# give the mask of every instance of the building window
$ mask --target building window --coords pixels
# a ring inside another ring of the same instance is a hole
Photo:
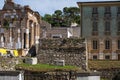
[[[110,49],[111,42],[109,41],[111,40],[106,40],[105,43],[105,49]]]
[[[98,20],[98,8],[97,7],[93,7],[92,10],[92,19],[94,20]]]
[[[109,55],[105,55],[105,59],[109,60],[110,58],[110,56]]]
[[[96,60],[97,59],[97,55],[93,55],[93,60]]]
[[[118,14],[120,14],[120,7],[118,7]]]
[[[97,40],[93,40],[93,49],[98,49],[98,41]]]
[[[105,13],[110,13],[111,12],[111,8],[108,6],[106,7],[105,8]]]
[[[96,31],[98,31],[98,23],[99,22],[95,21],[93,23],[93,32]]]
[[[98,12],[98,8],[97,7],[93,7],[92,13],[95,14],[99,13]]]
[[[105,24],[105,32],[109,32],[110,30],[110,21],[106,21]]]
[[[118,32],[120,32],[120,21],[119,20],[117,25],[118,27]]]
[[[120,40],[118,40],[118,49],[120,49]]]
[[[105,19],[110,20],[111,18],[111,9],[108,5],[106,8],[105,6],[105,10],[104,17]]]

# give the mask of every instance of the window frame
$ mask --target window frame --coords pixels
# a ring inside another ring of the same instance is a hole
[[[110,60],[110,55],[105,55],[105,59],[107,60]]]
[[[117,13],[120,14],[120,6],[118,7],[117,8]]]
[[[105,32],[110,32],[111,29],[109,28],[111,28],[110,23],[111,25],[110,21],[105,21]]]
[[[105,40],[105,50],[107,50],[111,49],[111,40],[107,40],[109,39]]]
[[[111,7],[110,6],[106,6],[105,9],[105,14],[111,13]]]
[[[120,21],[117,22],[117,28],[119,29],[117,29],[119,33],[120,31]]]
[[[93,27],[92,31],[95,32],[99,31],[98,30],[98,22],[97,21],[93,21],[92,25]]]
[[[99,41],[97,40],[92,40],[92,48],[93,50],[97,50],[99,47]]]
[[[118,39],[117,42],[117,47],[120,51],[120,39]]]
[[[97,60],[98,58],[98,56],[96,55],[94,55],[92,56],[93,60]]]
[[[92,14],[97,14],[98,12],[98,7],[93,7],[92,10]]]

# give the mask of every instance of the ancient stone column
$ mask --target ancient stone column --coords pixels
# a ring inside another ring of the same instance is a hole
[[[31,27],[31,32],[30,30],[31,36],[31,45],[30,45],[31,47],[34,43],[34,24],[32,22]]]
[[[12,48],[12,44],[13,46],[12,41],[12,28],[10,28],[10,32],[9,36],[10,34],[9,40],[9,44],[10,48]]]
[[[4,37],[5,36],[1,35],[1,47],[4,47]]]
[[[37,30],[38,40],[40,37],[40,27],[39,22],[37,26],[39,28],[37,29],[38,31]]]
[[[18,35],[17,40],[18,44],[18,48],[21,48],[21,44],[20,37],[20,29],[18,29]]]
[[[35,44],[36,44],[40,43],[38,42],[39,36],[38,32],[39,28],[38,30],[39,25],[37,24],[35,28],[36,28],[36,32],[35,39]]]
[[[28,50],[29,46],[29,29],[26,29],[26,47]]]
[[[27,21],[26,25],[27,23],[25,31],[26,36],[25,40],[26,38],[25,42],[26,40],[26,44],[25,48],[28,49],[29,47],[29,20],[27,20]]]

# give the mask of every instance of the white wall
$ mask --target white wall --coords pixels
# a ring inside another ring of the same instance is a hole
[[[77,80],[100,80],[100,76],[90,76],[80,77],[81,76],[77,77]]]
[[[100,80],[100,76],[88,76],[88,80]]]

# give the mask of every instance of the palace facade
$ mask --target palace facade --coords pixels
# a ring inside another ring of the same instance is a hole
[[[87,51],[89,60],[90,59],[102,59],[100,60],[107,59],[116,60],[120,60],[120,1],[96,1],[94,2],[78,2],[78,6],[80,7],[81,19],[81,33],[80,35],[86,39]]]

